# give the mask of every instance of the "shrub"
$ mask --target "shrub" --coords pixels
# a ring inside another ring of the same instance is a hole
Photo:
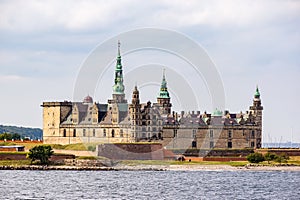
[[[252,153],[247,156],[247,160],[251,163],[257,163],[261,162],[265,160],[263,155],[260,153]]]
[[[43,164],[44,165],[49,163],[49,159],[53,154],[54,153],[51,146],[49,145],[38,145],[40,146],[36,146],[30,149],[28,154],[27,155],[28,158],[31,159],[31,163],[36,160],[39,160],[41,164]]]
[[[88,151],[92,151],[92,152],[96,151],[96,146],[94,146],[90,145],[89,147],[88,145]]]
[[[268,160],[268,164],[270,161],[274,161],[277,157],[277,155],[273,153],[268,153],[270,152],[266,153],[264,157],[267,162]]]
[[[280,154],[282,155],[277,155],[275,159],[276,162],[280,163],[280,164],[284,162],[284,163],[288,162],[286,161],[289,160],[289,156],[285,154]]]

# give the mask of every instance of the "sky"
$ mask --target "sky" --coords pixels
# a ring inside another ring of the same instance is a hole
[[[42,101],[53,101],[72,100],[76,81],[83,63],[98,45],[119,34],[128,31],[149,27],[162,29],[173,30],[187,36],[203,47],[216,66],[222,80],[225,96],[225,108],[233,112],[246,111],[252,103],[253,96],[257,85],[259,86],[263,107],[263,142],[283,142],[287,141],[300,142],[300,110],[299,106],[300,98],[300,1],[278,0],[267,0],[263,1],[253,0],[236,1],[232,0],[222,1],[209,0],[205,1],[198,0],[182,1],[177,0],[143,1],[132,0],[110,1],[67,1],[34,1],[0,0],[0,89],[1,93],[0,108],[0,124],[42,128]],[[113,81],[113,74],[106,76],[106,84],[98,85],[95,93],[91,92],[96,100],[103,102],[111,96],[110,92]],[[123,57],[126,89],[126,66],[134,65],[134,58],[140,64],[146,55],[149,63],[158,53],[154,51],[150,51],[140,55]],[[153,94],[156,89],[154,83],[147,91],[145,87],[141,91],[142,101],[150,100],[154,101],[157,93]],[[203,103],[200,108],[208,111],[212,111],[207,95],[202,95]],[[174,59],[168,55],[159,53],[161,59],[165,59],[164,63]],[[127,99],[130,99],[130,86],[126,91]],[[126,41],[122,41],[121,49],[126,47]],[[179,108],[178,102],[174,101],[174,108]],[[199,89],[204,88],[203,83],[199,83]],[[109,71],[113,72],[113,63]],[[167,86],[172,90],[172,83]]]

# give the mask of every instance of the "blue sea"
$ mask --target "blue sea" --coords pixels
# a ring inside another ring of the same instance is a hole
[[[286,171],[40,171],[4,170],[0,172],[0,199],[9,199],[157,199],[211,199],[295,199],[300,200],[300,172]]]

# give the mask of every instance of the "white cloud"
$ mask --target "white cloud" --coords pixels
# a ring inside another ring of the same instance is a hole
[[[23,79],[23,77],[16,75],[0,75],[0,82],[3,83],[8,83],[12,81],[15,81]]]
[[[205,25],[217,27],[230,26],[241,26],[243,27],[251,25],[256,26],[260,24],[298,17],[300,12],[300,1],[237,1],[233,0],[223,1],[200,1],[196,0],[184,1],[176,0],[172,1],[166,0],[167,1],[142,2],[134,0],[112,1],[33,1],[6,1],[0,4],[1,15],[0,24],[0,29],[12,31],[30,32],[51,30],[58,28],[72,31],[73,30],[97,30],[110,27],[117,24],[123,25],[124,20],[128,20],[133,24],[140,26],[162,26],[176,28],[199,25]]]

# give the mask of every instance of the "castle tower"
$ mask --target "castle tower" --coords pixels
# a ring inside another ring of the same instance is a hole
[[[130,117],[131,121],[132,132],[132,136],[136,138],[139,136],[140,127],[141,123],[141,106],[139,96],[139,92],[137,88],[137,86],[135,86],[134,89],[132,96],[132,102],[129,106]]]
[[[165,69],[163,72],[163,77],[161,85],[160,92],[157,98],[157,102],[161,110],[161,114],[170,114],[171,112],[171,106],[169,93],[167,87],[167,82],[165,76]]]
[[[255,124],[261,127],[262,125],[262,113],[263,107],[261,105],[260,93],[258,88],[257,86],[253,101],[253,105],[251,107],[250,105],[250,110],[253,115],[255,118]]]
[[[250,114],[252,114],[254,118],[254,122],[256,127],[255,129],[252,129],[250,139],[251,145],[249,146],[257,148],[261,148],[262,138],[262,112],[263,108],[261,105],[260,93],[258,88],[257,86],[253,101],[253,105],[251,106],[250,107]]]
[[[121,60],[120,49],[120,43],[118,40],[118,50],[117,61],[115,71],[115,76],[112,95],[113,99],[108,100],[108,104],[110,104],[111,105],[107,108],[112,110],[112,122],[113,124],[117,124],[124,119],[124,117],[121,113],[121,111],[128,111],[128,106],[127,101],[125,98],[125,92],[124,94],[125,87],[123,83],[123,73]]]
[[[120,49],[120,43],[118,40],[118,53],[116,66],[115,71],[115,76],[113,88],[113,101],[116,103],[127,103],[127,101],[125,98],[125,92],[124,94],[125,87],[123,83],[123,73],[121,60]]]

